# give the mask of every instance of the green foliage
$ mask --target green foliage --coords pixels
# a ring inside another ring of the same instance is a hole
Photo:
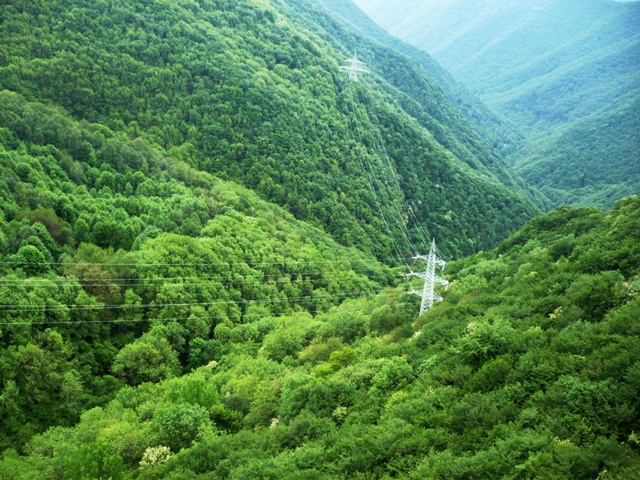
[[[640,173],[636,164],[630,160],[638,157],[640,151],[637,140],[640,136],[640,129],[635,115],[640,105],[637,90],[617,100],[615,104],[596,111],[585,118],[557,130],[547,137],[535,139],[535,143],[513,157],[514,168],[531,184],[544,193],[554,204],[591,205],[609,209],[621,198],[638,192]]]
[[[511,371],[513,367],[513,358],[509,355],[504,355],[485,362],[482,366],[469,380],[465,386],[471,391],[476,391],[487,392],[503,386],[506,381],[508,375]]]
[[[157,337],[153,335],[147,335],[132,343],[126,345],[116,356],[113,363],[112,370],[115,375],[131,385],[137,385],[144,382],[157,382],[179,373],[179,363],[177,354],[172,348],[167,339]]]
[[[296,355],[302,349],[304,340],[304,331],[300,328],[292,327],[294,328],[285,328],[279,329],[269,334],[265,338],[263,347],[266,355],[271,359],[278,361],[282,361],[285,357]]]
[[[178,404],[160,413],[153,421],[152,428],[155,432],[159,443],[170,447],[172,451],[177,452],[184,448],[190,447],[200,432],[211,426],[208,410],[199,404],[184,404]]]
[[[20,264],[27,274],[34,275],[48,271],[48,266],[46,263],[46,258],[42,251],[35,246],[27,244],[20,247],[16,255],[9,257],[9,262]]]
[[[85,0],[69,2],[39,2],[22,16],[21,9],[10,5],[3,23],[5,60],[0,68],[1,85],[31,101],[52,102],[67,109],[75,118],[96,124],[89,132],[78,132],[60,110],[52,112],[53,121],[29,113],[32,108],[15,103],[0,118],[0,124],[21,142],[52,146],[43,152],[49,172],[94,189],[100,195],[165,194],[139,176],[168,167],[172,178],[183,181],[198,181],[188,174],[194,168],[242,183],[300,218],[322,227],[343,245],[353,245],[387,259],[392,249],[360,164],[354,142],[353,117],[365,125],[363,105],[353,113],[336,62],[357,46],[364,59],[379,76],[373,89],[380,127],[400,182],[419,219],[456,256],[491,247],[538,212],[526,198],[525,190],[498,153],[471,128],[428,72],[403,56],[322,13],[307,0],[264,6],[245,0],[231,6],[210,0],[196,4],[168,4],[155,0],[100,9]],[[129,250],[145,226],[120,213],[93,219],[89,242]],[[159,228],[196,236],[209,218],[186,208],[171,209],[172,215]],[[28,158],[16,159],[32,171],[9,175],[19,195],[35,211],[39,197],[30,195],[38,170]],[[363,147],[373,156],[374,141],[365,134]],[[163,157],[152,154],[160,148],[172,158],[169,165]],[[52,208],[71,227],[77,221]],[[484,203],[481,213],[468,208],[472,204]],[[60,18],[65,28],[53,27]],[[120,207],[131,218],[131,208]],[[13,74],[20,64],[23,74]]]
[[[405,359],[398,357],[394,357],[384,362],[380,370],[376,373],[372,379],[372,387],[384,392],[399,390],[406,386],[414,377],[412,368]]]
[[[347,312],[330,315],[322,330],[325,336],[330,337],[336,337],[345,343],[351,343],[357,339],[366,335],[369,331],[369,317],[360,311]]]
[[[316,316],[300,313],[274,318],[248,317],[258,336],[234,334],[237,340],[193,339],[201,367],[181,377],[124,388],[104,407],[87,411],[73,429],[55,428],[30,440],[23,456],[5,453],[0,470],[23,471],[32,476],[74,464],[76,452],[94,451],[92,465],[116,465],[125,474],[148,478],[256,478],[478,478],[634,478],[638,472],[637,447],[640,375],[640,311],[637,215],[640,210],[640,196],[620,201],[609,216],[590,209],[562,208],[533,221],[495,250],[452,263],[446,273],[452,281],[443,302],[419,318],[411,299],[392,288],[375,297],[351,300]],[[19,357],[25,368],[3,392],[1,405],[7,413],[19,411],[18,387],[40,396],[45,388],[33,377],[25,378],[29,358],[38,355],[33,348]],[[61,353],[65,347],[58,335],[42,343]],[[609,252],[599,260],[603,270],[594,272],[593,251]],[[45,361],[28,371],[45,372],[52,368]],[[386,318],[392,318],[393,330],[380,328]],[[149,335],[168,330],[168,326],[156,326]],[[171,446],[170,458],[162,447]],[[362,330],[375,323],[377,330]],[[66,392],[76,391],[71,381]]]
[[[492,321],[484,319],[477,322],[470,322],[467,328],[467,333],[459,340],[458,347],[462,358],[467,359],[470,363],[483,364],[488,360],[506,352],[506,351],[513,342],[515,335],[514,331],[507,321],[498,318]]]
[[[11,188],[2,191],[3,220],[0,224],[1,274],[4,287],[0,290],[0,303],[21,311],[0,311],[1,332],[7,412],[2,416],[1,446],[22,445],[34,434],[50,426],[74,423],[82,411],[110,400],[125,381],[132,385],[158,381],[223,358],[236,342],[259,342],[274,329],[276,316],[297,311],[322,312],[349,296],[357,297],[393,281],[393,272],[360,252],[340,246],[319,229],[295,220],[291,215],[242,188],[199,172],[141,139],[131,140],[125,135],[117,136],[103,125],[73,122],[59,110],[26,102],[15,94],[0,94],[4,118],[20,123],[25,140],[15,140],[13,150],[0,152],[0,164]],[[51,360],[49,350],[38,342],[48,323],[63,338],[64,355]],[[12,170],[21,161],[31,168],[23,181]],[[141,169],[136,171],[118,158],[140,157]],[[48,127],[59,133],[45,140],[42,131]],[[32,355],[33,372],[20,366]],[[299,347],[286,347],[283,356],[295,354]],[[197,230],[183,225],[190,219],[201,226]],[[92,157],[115,163],[97,166]],[[37,143],[50,140],[59,147]],[[53,372],[45,373],[47,361]],[[132,455],[122,457],[130,464]]]
[[[582,276],[572,283],[567,291],[567,295],[571,303],[582,309],[585,312],[586,318],[593,321],[602,318],[607,311],[620,302],[620,297],[622,293],[622,284],[624,279],[620,273],[616,272],[604,272],[598,275],[588,275]]]
[[[107,446],[101,443],[96,442],[81,446],[67,461],[65,466],[64,473],[65,478],[79,480],[90,478],[100,480],[117,480],[124,477],[124,466],[122,458],[118,455],[111,454]]]

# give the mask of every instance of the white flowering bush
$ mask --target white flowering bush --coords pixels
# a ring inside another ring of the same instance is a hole
[[[166,446],[160,446],[156,447],[150,447],[146,449],[140,462],[140,466],[143,468],[150,468],[158,466],[167,462],[171,457],[171,449]]]
[[[347,413],[347,408],[343,406],[339,406],[337,407],[336,407],[332,414],[333,418],[338,422],[340,423],[346,418],[348,411]]]

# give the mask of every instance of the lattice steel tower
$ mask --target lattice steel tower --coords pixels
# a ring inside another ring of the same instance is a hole
[[[357,56],[354,52],[354,58],[345,61],[351,65],[344,66],[340,66],[340,70],[341,69],[348,71],[349,75],[349,80],[353,82],[358,82],[358,73],[371,73],[363,67],[367,64],[362,62],[357,59]]]
[[[433,240],[428,256],[420,255],[413,257],[416,260],[427,261],[426,273],[419,273],[411,272],[405,276],[414,276],[424,279],[424,284],[422,292],[414,290],[407,293],[421,296],[422,300],[420,310],[420,315],[433,307],[434,301],[442,301],[442,297],[437,294],[435,290],[435,282],[447,286],[449,282],[436,274],[436,266],[440,266],[441,272],[447,263],[437,254],[435,240]]]

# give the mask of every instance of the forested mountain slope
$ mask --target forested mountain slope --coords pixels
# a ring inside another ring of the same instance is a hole
[[[84,410],[108,401],[123,385],[159,381],[207,363],[207,355],[226,351],[220,339],[257,338],[274,327],[278,315],[297,311],[314,313],[340,303],[346,298],[368,295],[395,281],[395,274],[361,252],[338,245],[329,235],[293,217],[281,208],[260,200],[255,193],[197,170],[141,139],[132,140],[102,125],[73,122],[62,110],[28,102],[14,93],[0,93],[0,207],[6,218],[0,220],[0,449],[25,443],[31,435],[48,427],[73,424]]]
[[[141,137],[198,169],[239,182],[332,234],[337,241],[388,257],[389,243],[356,157],[358,153],[350,128],[344,76],[337,68],[357,48],[374,73],[372,87],[383,134],[402,185],[422,224],[445,245],[449,254],[460,255],[490,247],[538,211],[496,151],[473,130],[433,79],[416,63],[387,48],[360,37],[305,1],[264,3],[249,1],[164,2],[152,0],[130,2],[72,0],[68,2],[4,2],[1,27],[3,46],[0,62],[0,85],[34,101],[45,101],[67,108],[75,118],[104,124],[115,132],[125,132],[131,138]],[[353,116],[364,122],[362,107]],[[371,156],[371,142],[365,146]]]
[[[512,156],[519,172],[533,185],[544,187],[545,193],[557,203],[596,204],[609,207],[629,190],[629,183],[636,192],[640,184],[640,171],[636,169],[640,155],[640,139],[630,126],[638,123],[634,107],[640,96],[640,3],[591,0],[576,3],[565,0],[489,2],[481,0],[440,2],[433,0],[415,0],[408,2],[357,0],[357,4],[392,33],[430,53],[460,80],[477,92],[484,101],[518,126],[527,138],[525,150]],[[573,182],[567,195],[549,188],[557,165]],[[617,177],[620,172],[613,169],[604,177],[591,175],[603,163],[623,164],[623,171],[634,170],[625,185]],[[531,154],[538,158],[534,174],[527,164]],[[610,143],[625,144],[603,156]],[[546,152],[559,150],[564,153],[549,156]],[[589,135],[584,135],[586,122],[589,126]]]
[[[531,142],[514,157],[515,166],[520,173],[549,197],[562,204],[601,205],[607,208],[623,195],[636,194],[640,188],[640,90],[628,95],[615,106],[606,107],[569,126],[559,128],[545,139],[541,138],[535,142]]]
[[[451,101],[477,131],[490,141],[494,147],[503,152],[508,152],[513,149],[521,138],[521,134],[509,123],[492,111],[463,85],[455,80],[448,71],[443,68],[423,50],[406,43],[391,35],[371,19],[351,0],[313,0],[337,15],[339,19],[348,23],[350,27],[390,48],[397,50],[413,58],[429,72],[447,94]]]
[[[549,96],[540,94],[539,116],[524,112],[530,110],[526,104],[520,107],[521,124],[550,123],[561,120],[560,108],[547,108],[562,97],[568,102],[592,87],[602,94],[591,103],[570,103],[565,107],[576,110],[576,115],[582,116],[626,92],[637,71],[637,63],[632,58],[638,44],[640,6],[632,2],[628,4],[605,0],[589,0],[578,5],[564,0],[549,0],[542,2],[490,2],[479,0],[467,2],[438,2],[427,0],[400,3],[369,0],[356,1],[394,33],[428,51],[459,79],[476,90],[494,106],[521,103],[525,94],[541,80],[551,93],[554,87],[564,85],[564,91]],[[581,82],[567,85],[568,76]],[[517,118],[514,110],[510,118]]]
[[[0,264],[0,479],[123,479],[136,478],[478,478],[530,476],[593,478],[608,475],[632,479],[638,472],[638,318],[640,255],[639,198],[623,199],[611,213],[563,208],[531,222],[493,250],[455,262],[446,273],[452,282],[443,304],[418,319],[418,297],[405,295],[410,287],[390,256],[393,249],[359,162],[376,154],[372,130],[354,138],[353,125],[372,125],[372,111],[412,208],[448,258],[487,249],[538,211],[499,154],[472,129],[431,76],[416,62],[360,34],[310,1],[130,1],[0,2]],[[356,47],[372,72],[371,79],[349,87],[338,68]]]
[[[75,427],[55,428],[29,439],[22,456],[7,450],[0,461],[0,478],[13,480],[34,478],[249,479],[443,478],[454,479],[525,478],[636,479],[640,473],[640,401],[637,394],[640,384],[640,196],[621,200],[609,215],[595,209],[561,208],[531,222],[495,250],[456,262],[445,272],[452,281],[442,304],[417,319],[415,299],[389,289],[376,298],[353,300],[317,317],[302,313],[277,318],[249,319],[242,329],[234,328],[201,345],[195,365],[204,365],[183,377],[139,385],[134,376],[108,405],[87,411]],[[63,356],[65,345],[47,330],[39,348]],[[0,404],[7,415],[20,397],[6,388]],[[32,389],[42,388],[39,377],[26,383]],[[17,373],[16,385],[33,371]],[[153,331],[142,341],[152,342]]]

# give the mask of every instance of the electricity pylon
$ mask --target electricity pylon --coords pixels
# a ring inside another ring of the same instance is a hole
[[[349,80],[353,82],[358,82],[358,73],[371,73],[363,67],[367,64],[362,62],[357,59],[357,56],[354,52],[354,58],[345,61],[351,65],[341,66],[338,68],[348,71],[349,75]]]
[[[434,301],[442,301],[442,297],[437,294],[435,290],[435,282],[447,286],[449,282],[436,274],[436,266],[440,266],[442,272],[447,263],[439,257],[436,251],[435,239],[433,240],[428,256],[420,255],[413,257],[416,260],[427,261],[426,273],[419,273],[411,272],[405,276],[414,276],[424,279],[424,284],[422,292],[414,290],[407,293],[419,295],[422,298],[420,310],[420,315],[433,307]]]

